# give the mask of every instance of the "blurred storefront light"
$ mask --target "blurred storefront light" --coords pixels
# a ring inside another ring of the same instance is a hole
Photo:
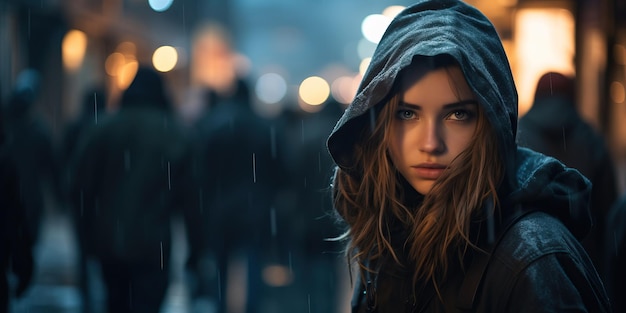
[[[66,70],[73,72],[79,69],[82,64],[84,59],[87,46],[87,37],[85,33],[79,30],[70,30],[64,37],[62,43],[62,54],[63,64]]]
[[[624,85],[621,83],[623,82],[615,81],[611,83],[610,90],[611,99],[614,103],[619,104],[623,104],[626,99],[626,91]]]
[[[569,10],[562,8],[545,8],[521,8],[516,12],[514,33],[515,43],[515,64],[521,65],[514,69],[514,73],[519,96],[519,111],[521,116],[528,111],[532,105],[536,84],[540,76],[548,71],[556,71],[570,75],[574,74],[575,36],[575,23],[573,15]]]

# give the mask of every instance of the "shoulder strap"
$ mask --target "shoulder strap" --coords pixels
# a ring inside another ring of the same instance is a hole
[[[501,227],[497,233],[493,232],[493,214],[489,215],[491,220],[489,227],[488,233],[492,234],[488,244],[483,247],[483,251],[475,251],[460,288],[457,300],[457,307],[461,310],[471,311],[473,310],[483,277],[492,255],[504,235],[512,225],[513,225],[523,216],[531,212],[530,210],[523,211],[521,205],[516,205],[512,213],[504,219]]]

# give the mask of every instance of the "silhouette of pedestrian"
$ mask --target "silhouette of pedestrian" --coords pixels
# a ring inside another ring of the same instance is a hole
[[[603,278],[611,275],[604,270],[603,249],[604,245],[605,221],[608,211],[617,197],[617,185],[614,165],[604,139],[596,130],[581,117],[576,108],[575,87],[575,79],[556,72],[548,72],[541,76],[537,84],[533,106],[519,121],[518,141],[520,145],[556,158],[570,167],[577,169],[591,181],[592,185],[591,203],[590,208],[593,220],[593,226],[590,232],[582,241],[584,247],[592,259],[599,273]]]
[[[132,83],[122,96],[119,111],[98,123],[78,146],[76,162],[73,167],[71,195],[80,233],[84,234],[85,253],[94,256],[100,264],[107,293],[108,312],[129,312],[154,313],[159,312],[169,284],[171,240],[171,218],[178,212],[182,212],[191,238],[196,229],[194,225],[200,218],[201,210],[198,203],[198,189],[193,177],[191,148],[188,140],[173,115],[163,78],[155,70],[145,67],[140,67]]]

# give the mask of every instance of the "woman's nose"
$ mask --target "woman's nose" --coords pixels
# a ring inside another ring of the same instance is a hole
[[[420,131],[419,148],[420,151],[432,154],[436,154],[441,153],[445,150],[445,146],[442,134],[442,130],[441,125],[435,121],[429,121],[422,124]]]

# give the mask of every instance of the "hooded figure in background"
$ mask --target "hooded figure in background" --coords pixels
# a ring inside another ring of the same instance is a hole
[[[577,311],[610,312],[610,306],[602,281],[579,241],[588,233],[591,223],[588,204],[591,188],[589,181],[575,169],[566,167],[556,159],[516,146],[517,94],[507,58],[496,30],[482,13],[459,0],[423,0],[405,9],[391,22],[377,48],[355,98],[336,125],[327,141],[328,149],[337,166],[332,184],[335,210],[347,227],[343,237],[348,240],[347,253],[350,263],[358,267],[352,304],[353,312],[547,312]]]
[[[171,240],[171,219],[174,214],[183,214],[190,239],[194,237],[193,231],[198,229],[194,223],[200,220],[201,210],[198,203],[198,188],[192,173],[191,145],[173,115],[162,77],[153,69],[141,67],[130,86],[122,95],[119,111],[110,115],[91,128],[79,143],[73,165],[71,194],[79,233],[84,234],[84,252],[95,257],[100,264],[104,283],[106,287],[108,312],[159,312],[169,283]],[[192,243],[191,252],[195,251]]]
[[[33,249],[35,240],[28,228],[26,212],[19,191],[19,178],[16,166],[6,149],[2,115],[0,111],[0,235],[0,271],[0,313],[10,312],[11,299],[22,297],[31,285],[34,271],[34,260]]]
[[[25,69],[18,75],[14,89],[6,105],[3,109],[3,124],[5,139],[6,153],[15,165],[20,178],[18,191],[20,200],[23,204],[31,237],[38,241],[41,225],[47,210],[53,204],[47,200],[57,200],[58,192],[58,163],[53,152],[52,134],[48,126],[35,109],[39,97],[41,81],[40,73],[33,69]]]
[[[556,72],[548,72],[541,76],[537,84],[533,106],[519,121],[518,136],[518,141],[520,145],[556,158],[568,166],[578,170],[589,179],[592,184],[591,203],[591,212],[593,220],[593,226],[591,232],[583,239],[582,243],[602,277],[610,277],[611,273],[604,270],[604,246],[605,220],[610,208],[617,199],[618,191],[614,164],[604,138],[589,124],[581,117],[576,108],[576,98],[575,79]]]

